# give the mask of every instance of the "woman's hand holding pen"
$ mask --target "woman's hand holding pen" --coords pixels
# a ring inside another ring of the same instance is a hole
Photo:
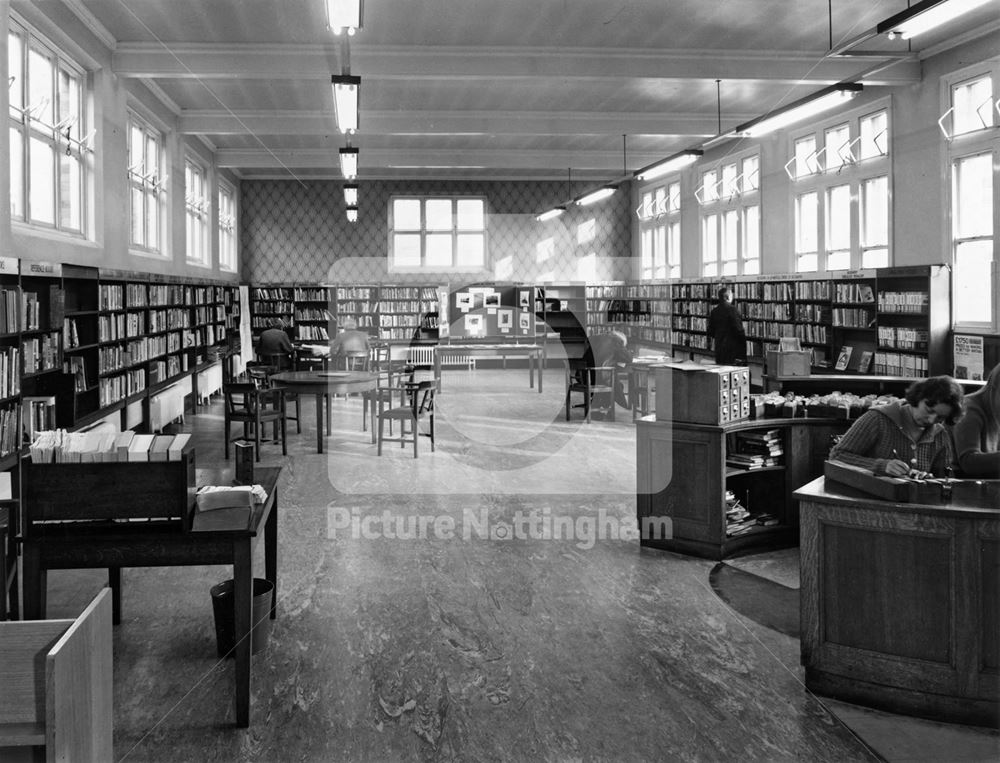
[[[895,477],[904,477],[909,475],[912,467],[904,461],[898,458],[897,450],[893,449],[892,454],[892,459],[887,462],[885,469],[887,475]]]

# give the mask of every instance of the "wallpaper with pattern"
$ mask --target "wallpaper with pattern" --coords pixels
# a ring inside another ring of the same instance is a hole
[[[541,224],[534,219],[540,212],[595,187],[552,182],[359,181],[359,219],[355,224],[347,222],[341,181],[242,181],[241,182],[241,226],[242,280],[254,283],[318,282],[341,283],[470,282],[480,280],[528,282],[625,280],[632,277],[630,188],[624,184],[613,197],[586,208],[572,206],[559,218]],[[391,197],[396,194],[482,196],[487,199],[488,270],[468,273],[388,273],[388,211]]]

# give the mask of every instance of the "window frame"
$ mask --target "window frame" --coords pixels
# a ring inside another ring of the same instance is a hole
[[[238,200],[236,187],[224,179],[219,177],[217,191],[218,262],[220,271],[230,272],[234,273],[238,271],[238,244],[237,239],[238,217]]]
[[[10,39],[14,36],[21,38],[19,66],[20,86],[8,109],[10,212],[12,223],[80,239],[88,239],[91,229],[92,186],[95,160],[88,132],[89,105],[93,97],[90,73],[61,47],[13,12],[9,18],[8,39],[8,57],[10,53]],[[51,80],[46,88],[48,95],[41,103],[32,103],[32,56],[34,52],[48,60]],[[34,149],[46,152],[52,174],[43,185],[33,168]],[[66,187],[67,168],[77,170],[71,188]],[[45,202],[51,217],[38,215],[39,202]],[[65,77],[71,86],[72,105],[68,105]],[[17,148],[9,141],[12,134],[18,134]],[[13,79],[9,93],[16,80],[17,74],[9,74]],[[45,199],[34,196],[40,189]],[[52,123],[44,122],[46,111]],[[72,120],[64,127],[60,126],[67,119]]]
[[[891,266],[893,258],[892,211],[892,191],[891,96],[847,112],[834,114],[788,134],[786,173],[789,177],[791,190],[792,254],[791,271],[798,273],[838,272]],[[867,246],[863,244],[862,190],[870,181],[885,178],[885,201],[887,216],[887,240],[885,246]],[[843,241],[836,241],[830,228],[834,189],[848,186],[848,249],[844,248]],[[805,236],[799,229],[802,217],[800,211],[803,198],[810,193],[816,193],[816,252],[800,249]],[[867,125],[883,115],[885,120],[885,130],[871,135],[871,141],[879,151],[877,155],[865,156],[865,146],[858,147],[867,133]],[[840,141],[843,127],[847,127],[847,141],[837,145],[827,145],[828,138]],[[872,258],[885,250],[887,261],[871,262]],[[842,262],[830,262],[834,256],[842,260],[848,251],[845,268]],[[884,154],[879,144],[879,136],[885,135]],[[810,142],[813,150],[807,155],[803,149]]]
[[[449,272],[482,272],[490,267],[489,237],[490,216],[488,197],[478,194],[461,195],[443,194],[393,194],[388,201],[387,219],[388,225],[387,260],[388,273]],[[419,236],[419,265],[397,265],[395,256],[397,234]],[[419,202],[419,227],[396,229],[396,202],[406,200]],[[449,265],[428,263],[428,237],[442,237],[450,235],[451,256]],[[459,264],[461,236],[481,236],[482,260],[479,264]],[[482,228],[461,228],[459,224],[459,203],[473,201],[481,203]],[[429,203],[445,201],[450,202],[450,228],[429,228],[427,209]]]
[[[951,284],[952,330],[970,333],[1000,333],[1000,258],[997,251],[997,243],[1000,232],[1000,122],[995,116],[990,126],[981,129],[950,135],[943,125],[941,131],[944,144],[942,153],[943,175],[947,180],[944,190],[944,243],[952,270]],[[960,238],[956,229],[958,218],[956,191],[956,167],[961,160],[981,154],[990,154],[992,171],[992,233],[988,236],[974,236],[970,238]],[[985,321],[960,320],[955,314],[954,308],[964,297],[958,293],[960,266],[958,255],[959,245],[973,240],[992,240],[992,260],[989,278],[985,281],[990,290],[985,296],[991,307],[989,318]],[[992,98],[996,101],[1000,95],[1000,58],[994,58],[947,73],[941,77],[940,100],[942,115],[946,115],[953,105],[954,87],[987,76],[991,79]]]
[[[680,174],[659,180],[642,191],[640,212],[640,280],[656,280],[680,278],[681,272],[680,241],[681,231],[681,187]]]
[[[165,131],[156,125],[148,118],[131,106],[127,110],[126,125],[127,156],[126,163],[129,203],[129,247],[131,251],[144,255],[166,256],[168,195],[165,183],[166,151]],[[145,165],[145,155],[140,167],[139,162],[132,162],[132,143],[133,129],[139,129],[145,141],[151,138],[156,146],[157,167],[150,173]],[[143,217],[144,241],[138,242],[133,239],[135,190],[141,195],[143,202]],[[157,222],[156,240],[151,242],[145,229],[150,205],[155,211]]]
[[[762,223],[760,168],[761,152],[759,146],[750,150],[728,156],[713,166],[701,170],[699,174],[700,183],[695,197],[699,203],[699,227],[700,277],[730,277],[760,274],[760,263]],[[748,210],[756,208],[756,231],[748,231]],[[754,179],[748,178],[747,163],[752,163]],[[749,244],[751,235],[754,241],[753,257],[749,256],[751,248]]]
[[[209,173],[207,165],[193,154],[187,153],[184,160],[185,174],[185,257],[187,264],[203,267],[211,267],[210,232],[210,223],[212,212],[212,204]],[[192,178],[199,180],[199,188],[195,189],[190,188]],[[192,231],[192,225],[197,226]]]

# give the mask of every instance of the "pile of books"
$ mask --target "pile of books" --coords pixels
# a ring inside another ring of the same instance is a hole
[[[726,460],[727,465],[744,469],[753,469],[779,465],[782,463],[783,445],[779,429],[770,429],[762,431],[756,431],[738,432],[734,434],[732,444],[727,453]]]
[[[725,496],[726,506],[726,537],[732,537],[746,533],[756,525],[756,520],[740,502],[732,491],[727,491]]]
[[[29,447],[29,452],[33,463],[83,463],[181,461],[184,450],[189,446],[190,434],[184,433],[173,435],[138,434],[130,430],[119,432],[96,430],[84,432],[68,432],[63,429],[39,431]]]

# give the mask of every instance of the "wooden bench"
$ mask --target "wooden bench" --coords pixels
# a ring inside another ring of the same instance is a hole
[[[101,590],[77,619],[35,620],[0,622],[0,757],[3,761],[41,759],[39,748],[44,747],[44,760],[109,761],[113,759],[112,689],[112,626],[110,589]]]

